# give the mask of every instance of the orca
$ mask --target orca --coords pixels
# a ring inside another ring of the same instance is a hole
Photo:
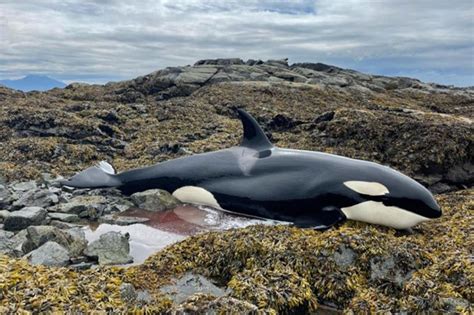
[[[386,166],[371,162],[318,152],[274,147],[254,118],[241,108],[237,111],[243,126],[243,136],[241,145],[221,150],[183,157],[159,163],[155,165],[117,173],[112,165],[103,161],[61,182],[62,185],[80,188],[95,188],[116,187],[126,194],[157,188],[167,190],[182,202],[206,206],[243,215],[288,222],[300,227],[324,229],[349,219],[401,229],[407,229],[421,222],[440,217],[441,210],[433,196],[424,186],[407,176]]]

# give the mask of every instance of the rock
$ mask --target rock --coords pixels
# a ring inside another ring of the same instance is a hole
[[[97,259],[100,265],[123,264],[131,263],[133,259],[129,254],[130,251],[128,235],[122,235],[121,233],[112,231],[101,235],[99,239],[89,244],[84,252],[85,255],[92,258]]]
[[[82,227],[73,227],[66,230],[66,233],[70,235],[71,236],[73,241],[69,243],[67,247],[71,255],[76,257],[81,256],[85,248],[87,247],[88,243],[85,236],[85,233]]]
[[[128,303],[133,302],[134,302],[137,296],[137,294],[133,285],[129,283],[123,283],[120,287],[120,293],[122,300],[123,300]]]
[[[5,185],[0,184],[0,208],[5,207],[6,207],[13,202],[12,194],[10,192],[6,187]]]
[[[94,263],[88,262],[80,262],[82,263],[72,264],[68,266],[68,267],[72,269],[79,270],[85,270],[90,269],[93,265],[94,267]]]
[[[338,266],[344,268],[348,267],[353,264],[357,256],[355,252],[350,248],[347,247],[343,245],[344,246],[340,246],[338,251],[334,252],[333,256],[334,260]]]
[[[213,76],[217,72],[217,68],[213,67],[205,66],[200,66],[198,67],[188,67],[183,69],[184,71],[179,74],[175,80],[175,84],[203,84]]]
[[[55,266],[60,267],[68,265],[69,261],[69,254],[67,250],[62,246],[55,242],[51,241],[44,244],[40,247],[33,251],[29,253],[26,257],[31,264],[36,265]]]
[[[123,212],[129,209],[135,205],[130,201],[121,197],[112,197],[110,202],[107,204],[105,210],[104,208],[104,213],[108,214],[110,213],[119,212]]]
[[[159,289],[164,293],[170,295],[171,299],[177,304],[181,303],[191,296],[196,293],[202,293],[212,295],[216,297],[222,296],[226,295],[226,291],[216,286],[206,278],[200,275],[193,274],[188,272],[181,277],[175,281],[175,284],[163,286]]]
[[[71,256],[76,256],[80,255],[87,245],[87,242],[83,231],[65,231],[53,226],[32,226],[27,228],[27,239],[22,246],[22,252],[27,253],[41,246],[47,242],[53,241],[66,248]]]
[[[125,302],[130,304],[134,304],[138,306],[142,306],[150,303],[153,301],[152,297],[147,290],[136,290],[132,284],[128,283],[123,283],[120,287],[120,291],[121,297]]]
[[[69,213],[51,212],[49,212],[48,215],[52,220],[57,220],[70,223],[79,221],[79,216],[75,214]]]
[[[3,222],[5,218],[9,216],[10,214],[10,212],[6,210],[0,210],[0,222]]]
[[[278,114],[272,118],[268,123],[268,127],[272,130],[281,131],[285,131],[290,129],[302,123],[300,121],[296,121],[290,117],[284,114]]]
[[[101,217],[98,220],[99,223],[104,223],[120,225],[124,226],[138,223],[142,223],[146,222],[150,220],[149,218],[135,217],[127,216],[109,215],[105,215]]]
[[[137,207],[150,211],[163,211],[167,209],[171,209],[175,207],[181,203],[168,192],[163,190],[157,189],[153,189],[140,192],[138,192],[131,195],[131,198]]]
[[[190,297],[182,303],[176,306],[171,310],[171,314],[177,315],[198,314],[236,314],[251,315],[258,314],[259,310],[257,306],[246,301],[240,300],[232,297],[226,296],[219,297],[215,299],[210,299],[208,295],[198,293]],[[331,313],[326,313],[318,308],[315,314],[333,314]]]
[[[59,204],[56,206],[49,209],[54,210],[52,211],[79,215],[77,216],[81,217],[88,217],[94,219],[100,217],[107,204],[107,198],[103,196],[85,196],[77,196],[73,198],[67,203]]]
[[[206,59],[197,61],[194,65],[194,66],[205,65],[220,65],[224,66],[235,65],[243,65],[244,63],[242,59],[238,58],[219,58],[217,59]]]
[[[25,229],[18,232],[13,236],[9,238],[12,243],[13,241],[13,244],[14,248],[23,254],[24,254],[22,251],[22,245],[27,239],[27,233],[26,229]]]
[[[393,283],[399,287],[403,287],[403,285],[411,276],[413,270],[405,270],[398,264],[396,264],[394,257],[378,257],[370,260],[370,280],[375,281],[389,282]]]
[[[8,231],[6,231],[2,229],[0,229],[0,237],[6,238],[10,238],[15,235],[13,234],[15,233]]]
[[[37,189],[37,185],[35,181],[33,179],[32,181],[24,182],[17,183],[11,186],[12,190],[17,191],[26,191],[35,190]]]
[[[60,229],[68,229],[80,227],[84,227],[82,225],[78,224],[69,223],[61,221],[56,220],[52,220],[49,224],[50,225],[56,227]]]
[[[335,114],[334,110],[329,112],[326,112],[322,114],[314,119],[314,123],[318,124],[319,123],[323,122],[330,121],[334,118]]]
[[[474,164],[470,163],[464,163],[466,164],[462,165],[455,166],[449,169],[447,174],[446,175],[446,180],[452,183],[460,185],[462,184],[466,185],[471,186],[474,184]]]
[[[269,65],[281,67],[288,67],[288,58],[283,58],[285,59],[273,60],[268,60],[263,64]]]
[[[13,241],[8,237],[5,235],[1,235],[0,233],[0,254],[6,255],[12,257],[19,257],[23,254],[21,250],[18,249],[14,241]]]
[[[58,203],[59,199],[56,194],[48,190],[40,190],[38,191],[32,190],[23,193],[18,200],[13,203],[13,206],[16,208],[31,206],[47,208],[48,207]]]
[[[38,207],[26,207],[18,211],[12,212],[4,220],[4,229],[10,231],[16,231],[24,229],[31,225],[41,225],[46,218],[47,212],[44,208]]]

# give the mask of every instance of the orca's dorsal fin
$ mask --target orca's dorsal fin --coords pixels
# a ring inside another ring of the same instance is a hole
[[[237,109],[240,118],[243,126],[244,131],[241,146],[251,148],[260,151],[273,148],[273,146],[255,119],[249,114],[245,111],[241,109]]]

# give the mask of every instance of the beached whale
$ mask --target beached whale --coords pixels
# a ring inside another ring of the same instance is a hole
[[[339,222],[350,219],[402,229],[408,228],[418,223],[441,216],[441,210],[431,193],[416,181],[388,167],[371,162],[353,159],[325,153],[278,148],[272,145],[254,118],[242,110],[238,110],[244,131],[242,143],[238,146],[213,152],[198,154],[166,161],[152,166],[117,173],[111,165],[104,161],[77,174],[68,180],[62,181],[63,185],[84,188],[115,187],[128,194],[154,188],[167,190],[183,202],[204,205],[241,214],[289,222],[302,227],[327,228]]]

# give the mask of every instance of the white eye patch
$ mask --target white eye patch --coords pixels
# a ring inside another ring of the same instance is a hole
[[[383,185],[377,182],[357,181],[348,181],[344,182],[345,186],[358,193],[368,195],[374,196],[378,196],[383,195],[389,193],[389,190]]]
[[[204,205],[210,206],[218,209],[222,209],[213,195],[213,194],[206,190],[200,187],[194,186],[184,186],[174,191],[172,195],[176,198],[182,202],[187,203],[195,204]]]

